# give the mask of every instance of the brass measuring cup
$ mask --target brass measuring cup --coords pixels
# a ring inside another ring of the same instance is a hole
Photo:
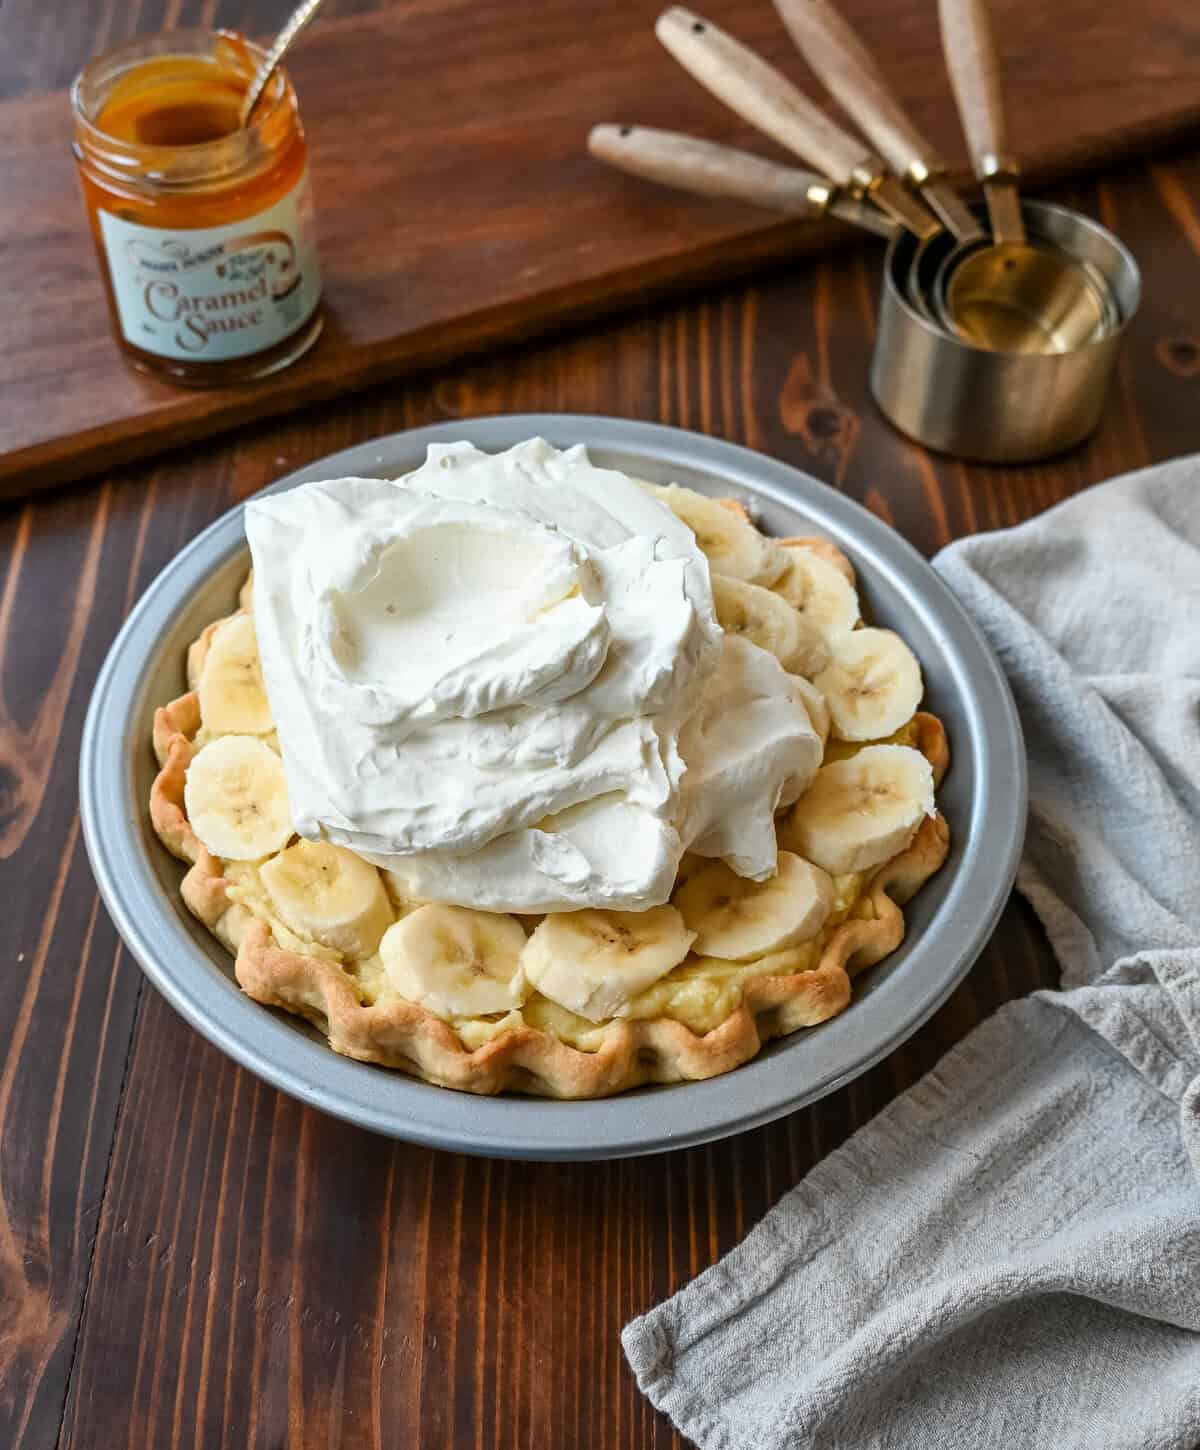
[[[1120,321],[1110,293],[1083,261],[1028,241],[1017,190],[1018,162],[1009,154],[996,48],[985,0],[939,0],[939,16],[944,54],[964,133],[984,190],[990,222],[991,241],[955,249],[940,262],[933,286],[934,307],[964,336],[982,346],[1014,351],[1066,352],[1112,330]]]
[[[870,371],[870,388],[881,410],[899,430],[933,450],[964,458],[997,463],[1027,462],[1059,452],[1087,438],[1100,421],[1122,338],[1140,303],[1141,279],[1135,260],[1124,245],[1103,226],[1065,207],[1026,199],[1022,204],[1023,220],[1036,245],[1057,249],[1087,262],[1112,296],[1120,319],[1112,330],[1064,353],[1036,353],[983,349],[933,323],[911,304],[908,285],[919,243],[902,233],[890,246],[885,260],[876,344]]]
[[[1012,352],[1064,352],[1117,323],[1104,286],[1075,259],[1049,247],[1028,245],[1014,186],[1015,167],[1004,160],[1003,119],[994,49],[985,13],[979,0],[940,0],[947,61],[972,151],[989,175],[1002,233],[993,237],[945,180],[945,164],[908,118],[869,52],[847,22],[824,0],[774,0],[782,20],[817,75],[862,128],[894,170],[906,177],[944,221],[947,231],[927,238],[914,255],[906,286],[910,302],[932,320],[983,348]]]

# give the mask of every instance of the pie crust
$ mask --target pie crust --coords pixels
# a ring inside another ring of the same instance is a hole
[[[236,979],[250,998],[307,1019],[325,1035],[332,1050],[355,1059],[399,1069],[439,1085],[482,1094],[510,1091],[564,1099],[600,1098],[644,1084],[706,1079],[726,1072],[753,1058],[766,1041],[828,1020],[849,1006],[852,976],[883,959],[900,945],[907,930],[902,907],[946,860],[950,835],[943,816],[926,817],[906,849],[865,875],[848,915],[830,930],[813,968],[789,974],[750,975],[742,984],[739,1004],[713,1029],[699,1033],[672,1017],[613,1019],[597,1028],[598,1045],[587,1051],[524,1021],[502,1026],[478,1046],[467,1046],[453,1024],[417,1005],[396,999],[367,1003],[355,978],[338,964],[283,947],[268,922],[231,897],[225,863],[205,848],[190,825],[184,802],[185,776],[202,722],[196,685],[213,635],[223,619],[207,626],[188,651],[188,691],[155,712],[152,742],[160,767],[149,798],[152,826],[169,851],[189,865],[180,888],[185,905],[233,953]],[[937,786],[950,763],[945,731],[936,716],[919,711],[910,723],[912,742],[929,760]],[[829,540],[780,540],[815,550],[854,580],[853,565]],[[240,610],[249,610],[249,579],[240,596]]]

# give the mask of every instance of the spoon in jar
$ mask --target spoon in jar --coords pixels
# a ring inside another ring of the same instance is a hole
[[[239,120],[241,127],[246,127],[271,78],[286,52],[297,37],[314,18],[322,0],[302,0],[283,27],[265,56],[251,82],[240,107]]]

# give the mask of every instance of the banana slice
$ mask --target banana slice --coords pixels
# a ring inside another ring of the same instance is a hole
[[[425,904],[387,929],[379,946],[388,982],[404,997],[441,1017],[476,1016],[507,1011],[520,1006],[528,992],[520,959],[527,940],[520,923],[512,916],[441,904]]]
[[[685,959],[694,937],[675,907],[664,905],[640,912],[589,909],[547,916],[529,939],[521,960],[527,978],[545,997],[595,1023],[616,1015],[621,1007]]]
[[[762,584],[771,583],[788,567],[788,554],[773,541],[761,534],[743,514],[708,496],[676,484],[663,486],[651,485],[653,494],[691,529],[701,550],[706,556],[714,573]]]
[[[394,915],[378,870],[350,851],[334,844],[302,839],[265,862],[258,873],[279,916],[297,935],[322,944],[351,959],[362,959],[373,955]]]
[[[242,612],[227,620],[213,635],[198,685],[202,723],[215,734],[263,734],[275,729],[263,681],[253,617]]]
[[[187,767],[184,796],[188,818],[198,838],[213,855],[231,860],[258,860],[282,849],[293,832],[285,773],[279,756],[262,740],[252,735],[232,734],[219,737],[202,748]]]
[[[675,884],[676,889],[684,884],[688,879],[706,866],[710,859],[689,851],[684,853],[677,868]]]
[[[799,613],[769,589],[737,579],[716,575],[711,580],[717,620],[728,634],[740,634],[776,656],[785,669],[802,676],[812,676],[824,670],[830,662],[830,651],[823,638]]]
[[[722,861],[714,861],[690,878],[672,899],[688,927],[696,933],[695,948],[700,954],[735,961],[749,961],[812,939],[821,930],[833,909],[835,893],[833,883],[827,872],[791,852],[779,852],[776,874],[760,884],[740,877]]]
[[[801,549],[822,559],[827,562],[846,578],[849,583],[855,586],[857,576],[853,565],[849,559],[833,541],[823,536],[809,535],[798,535],[778,539],[780,546],[789,549]]]
[[[820,739],[823,750],[828,740],[831,726],[830,710],[824,695],[810,680],[798,674],[795,678],[795,688],[805,705],[813,728]]]
[[[835,875],[864,871],[891,858],[909,844],[924,815],[935,815],[933,772],[928,760],[917,750],[904,746],[876,745],[862,748],[853,757],[821,767],[806,793],[794,805],[780,828],[780,842]]]
[[[783,545],[789,566],[771,588],[791,605],[831,644],[851,632],[860,618],[860,606],[856,588],[838,568],[811,550],[797,545]]]
[[[831,714],[833,735],[842,740],[877,740],[892,735],[910,719],[920,703],[924,686],[918,661],[904,641],[891,630],[873,628],[858,629],[834,643],[830,666],[813,677],[813,682],[825,696]]]

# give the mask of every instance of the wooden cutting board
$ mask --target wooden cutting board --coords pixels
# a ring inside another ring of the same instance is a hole
[[[677,68],[653,37],[658,0],[426,0],[387,12],[318,24],[298,46],[291,66],[310,136],[328,314],[325,337],[302,363],[261,384],[219,391],[179,391],[130,372],[113,344],[69,150],[69,109],[65,93],[9,101],[0,108],[0,494],[15,496],[255,419],[832,243],[838,234],[824,225],[786,221],[747,207],[678,196],[614,173],[587,157],[584,140],[591,122],[630,120],[691,131],[781,155],[756,138]],[[1083,170],[1160,143],[1200,121],[1200,7],[1169,0],[1097,7],[1094,0],[992,0],[1016,145],[1032,182]],[[966,167],[949,89],[939,58],[934,0],[844,0],[844,12],[876,45],[881,61],[914,115],[944,154]],[[771,58],[820,98],[824,94],[792,48],[768,0],[706,0],[705,13]]]

